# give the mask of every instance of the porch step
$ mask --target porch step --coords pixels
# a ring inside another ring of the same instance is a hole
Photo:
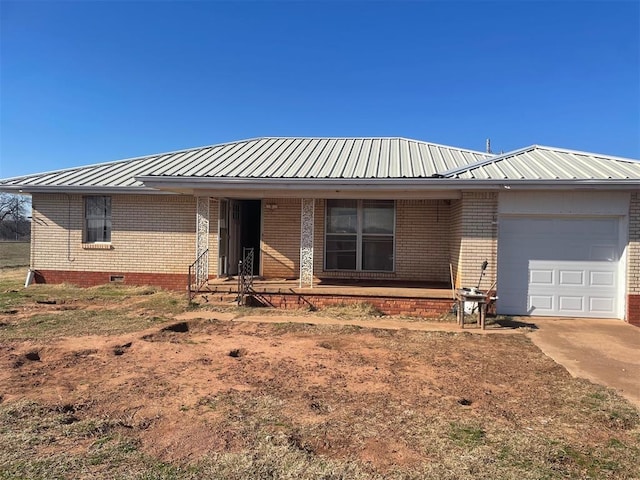
[[[194,295],[193,300],[199,303],[208,303],[212,304],[221,305],[237,304],[237,293],[226,293],[214,292],[200,291]]]
[[[439,316],[450,311],[453,303],[449,288],[420,288],[384,286],[336,285],[321,285],[312,289],[300,289],[297,282],[277,281],[279,282],[257,281],[246,298],[246,305],[271,307],[283,309],[318,309],[331,306],[349,304],[369,304],[385,314],[414,316],[426,318]],[[194,296],[194,301],[228,306],[237,304],[238,297],[237,284],[234,280],[219,284],[214,282],[205,284]]]

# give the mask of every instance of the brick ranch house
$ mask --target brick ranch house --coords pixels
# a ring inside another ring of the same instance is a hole
[[[496,155],[401,138],[260,138],[0,180],[0,191],[31,194],[33,205],[31,268],[39,282],[68,282],[87,286],[116,281],[186,290],[188,267],[200,258],[198,276],[215,288],[236,273],[245,247],[255,248],[254,272],[266,281],[297,279],[286,288],[264,290],[271,302],[288,305],[312,302],[321,304],[346,298],[339,290],[348,281],[371,287],[368,298],[387,312],[427,313],[451,308],[450,277],[457,286],[476,286],[482,261],[490,264],[481,280],[481,289],[497,281],[497,312],[503,314],[618,318],[640,326],[640,161],[539,146]],[[392,295],[397,286],[416,286],[415,295]]]

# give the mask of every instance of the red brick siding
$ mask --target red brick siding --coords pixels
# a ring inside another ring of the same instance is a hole
[[[407,315],[425,317],[432,317],[441,315],[450,311],[452,306],[452,299],[424,298],[371,297],[367,296],[312,295],[306,294],[275,294],[265,293],[254,296],[256,303],[261,305],[284,309],[316,308],[355,303],[366,303],[373,306],[383,313],[389,315]]]
[[[122,276],[124,285],[151,285],[171,290],[186,291],[187,285],[187,274],[148,273],[128,272],[117,271],[113,272],[90,272],[51,270],[36,270],[35,275],[35,282],[51,284],[68,283],[83,287],[90,287],[110,283],[110,276]]]
[[[626,319],[628,323],[640,327],[640,295],[627,295],[627,315]]]

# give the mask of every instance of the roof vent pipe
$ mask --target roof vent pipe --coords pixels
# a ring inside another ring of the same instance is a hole
[[[491,154],[491,145],[490,138],[487,138],[486,141],[486,153]]]

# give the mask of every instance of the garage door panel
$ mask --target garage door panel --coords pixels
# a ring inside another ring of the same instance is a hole
[[[526,310],[529,312],[533,312],[537,310],[554,310],[554,295],[533,295],[529,297],[529,308]]]
[[[507,314],[612,317],[617,317],[619,252],[618,246],[618,218],[589,219],[526,217],[511,217],[500,219],[498,246],[498,283],[499,289],[498,312]]]
[[[609,271],[590,271],[589,274],[590,281],[589,282],[589,286],[600,287],[615,287],[615,281],[616,277],[615,272]]]
[[[531,269],[530,272],[530,276],[529,283],[532,285],[554,285],[554,274],[553,270],[537,269]]]
[[[580,270],[559,270],[559,284],[569,286],[583,286],[584,284],[585,272]]]
[[[558,298],[558,307],[560,311],[578,311],[582,312],[584,309],[584,298],[581,296],[568,296],[560,295]]]
[[[593,312],[608,313],[613,311],[615,306],[615,302],[610,297],[604,298],[592,297],[588,300],[590,300],[590,310]]]

